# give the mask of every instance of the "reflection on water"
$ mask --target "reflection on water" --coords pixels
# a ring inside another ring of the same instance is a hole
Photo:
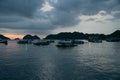
[[[86,43],[73,48],[60,49],[55,46],[55,44],[51,44],[47,46],[36,46],[31,44],[29,45],[22,45],[18,44],[14,41],[9,41],[9,44],[7,45],[0,44],[0,80],[120,80],[120,43],[104,42],[99,44],[97,43]]]

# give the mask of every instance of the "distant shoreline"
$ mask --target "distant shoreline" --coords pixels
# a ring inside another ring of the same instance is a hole
[[[116,31],[110,34],[106,35],[105,34],[93,33],[92,34],[79,32],[61,32],[57,34],[51,34],[47,35],[44,39],[88,39],[90,37],[98,37],[103,40],[107,39],[105,38],[110,38],[114,37],[115,38],[119,38],[120,40],[120,30],[116,30]],[[10,38],[0,34],[0,39],[5,39],[10,40]],[[25,36],[29,35],[30,39],[32,39],[31,35],[32,36],[33,35],[28,34],[26,35],[24,35],[22,39],[24,39]],[[42,39],[36,35],[34,35],[38,37],[36,38],[39,38]],[[20,38],[17,38],[17,35],[15,39],[18,39]],[[29,38],[28,37],[28,39],[29,39]]]

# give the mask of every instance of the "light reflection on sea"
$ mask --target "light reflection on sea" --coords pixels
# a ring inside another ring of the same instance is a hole
[[[0,80],[120,80],[120,43],[113,42],[115,43],[110,42],[96,43],[86,43],[73,48],[69,48],[61,49],[57,48],[54,43],[51,44],[47,46],[36,46],[31,44],[27,45],[22,45],[18,44],[14,41],[9,41],[9,43],[8,45],[0,44]]]

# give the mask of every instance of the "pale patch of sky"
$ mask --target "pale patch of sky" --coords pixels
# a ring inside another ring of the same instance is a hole
[[[43,6],[40,10],[44,12],[50,11],[55,7],[53,7],[49,4],[50,3],[46,1],[44,5],[43,3]]]
[[[112,21],[110,20],[114,18],[111,14],[107,14],[107,12],[105,11],[99,11],[99,13],[95,15],[80,15],[79,18],[81,20],[78,25],[71,27],[63,27],[65,28],[60,27],[54,30],[53,33],[66,32],[74,32],[75,31],[87,33],[101,33],[108,34],[118,29],[120,29],[119,25],[120,19]],[[119,12],[115,12],[113,13],[117,13]]]
[[[101,22],[108,20],[115,18],[111,15],[106,13],[108,12],[104,11],[100,11],[98,14],[94,15],[83,15],[79,16],[79,19],[82,21],[94,21],[98,22],[103,21]]]

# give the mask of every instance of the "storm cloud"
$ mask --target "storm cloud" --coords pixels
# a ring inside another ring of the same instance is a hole
[[[59,28],[63,28],[76,26],[86,19],[86,21],[98,21],[103,20],[103,19],[98,20],[100,16],[100,18],[106,17],[104,20],[111,20],[113,23],[115,19],[116,20],[120,20],[120,0],[0,0],[0,32],[3,32],[2,29],[8,31],[8,29],[12,31],[12,29],[15,31],[20,30],[22,34],[24,30],[26,34],[27,32],[34,33],[46,34],[55,29]],[[98,17],[90,17],[92,16],[96,16],[97,15]],[[80,17],[82,16],[87,16],[85,17]],[[119,25],[118,28],[120,28]],[[102,16],[104,17],[101,17]]]
[[[24,16],[31,17],[37,9],[37,8],[42,6],[43,2],[43,0],[0,0],[0,12],[1,14],[14,15],[19,15]]]

